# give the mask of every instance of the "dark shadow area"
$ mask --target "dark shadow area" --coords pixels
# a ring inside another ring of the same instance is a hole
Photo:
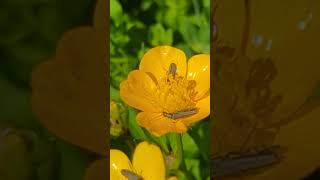
[[[317,53],[320,25],[316,20],[319,16],[320,3],[313,1],[266,1],[262,0],[256,1],[250,0],[224,1],[216,0],[212,5],[212,68],[212,90],[214,94],[212,101],[211,143],[212,170],[212,176],[220,179],[300,179],[311,173],[313,169],[319,166],[320,155],[316,154],[320,149],[318,141],[320,137],[318,130],[320,126],[318,119],[320,111],[319,86],[320,74],[318,69],[320,55]]]
[[[37,67],[47,63],[55,55],[57,46],[66,32],[74,28],[81,26],[91,26],[93,23],[93,15],[95,10],[96,2],[89,0],[73,0],[69,1],[59,0],[33,0],[29,1],[13,0],[4,0],[0,2],[0,122],[0,180],[82,180],[89,163],[101,156],[80,146],[57,134],[44,123],[45,119],[44,116],[39,116],[40,108],[35,108],[34,103],[35,96],[40,97],[34,94],[34,81],[32,84],[32,78],[34,71]],[[42,103],[40,106],[45,108],[49,105],[55,105],[45,110],[44,114],[50,115],[48,109],[52,110],[66,107],[63,102],[59,105],[52,101],[48,97],[42,96]],[[51,83],[41,85],[47,87],[51,84],[50,88],[58,87],[53,80],[42,74],[43,81]],[[67,131],[72,131],[76,126],[69,127]],[[61,72],[55,72],[55,76],[60,76]],[[54,121],[58,124],[58,118],[56,115]],[[68,122],[68,118],[62,121]],[[65,124],[59,124],[62,128]],[[57,90],[55,94],[60,94]],[[72,50],[68,49],[68,53]]]

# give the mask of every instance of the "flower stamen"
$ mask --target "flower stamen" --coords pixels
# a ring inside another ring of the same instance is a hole
[[[199,111],[195,107],[197,102],[196,95],[199,93],[195,89],[196,85],[196,81],[192,80],[187,80],[184,76],[180,76],[177,72],[177,67],[175,63],[171,63],[168,70],[167,76],[164,78],[159,80],[159,83],[157,84],[156,97],[156,102],[161,108],[164,116],[171,119],[176,119],[185,117],[193,115]]]

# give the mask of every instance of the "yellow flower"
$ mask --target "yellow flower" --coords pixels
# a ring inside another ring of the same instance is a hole
[[[134,152],[133,157],[132,164],[128,157],[122,152],[118,150],[114,149],[110,149],[110,180],[128,180],[128,175],[133,175],[133,176],[141,178],[145,180],[166,180],[166,171],[164,158],[161,151],[159,147],[145,141],[138,144]],[[170,177],[169,179],[173,180],[178,179],[175,177]]]
[[[94,26],[83,26],[75,28],[65,32],[57,45],[56,52],[52,57],[37,66],[33,69],[31,85],[32,87],[32,104],[33,110],[38,119],[43,125],[60,138],[89,150],[103,155],[107,154],[106,148],[107,144],[106,138],[109,133],[106,126],[107,122],[107,105],[106,101],[107,97],[105,78],[106,71],[105,62],[107,60],[105,54],[105,47],[104,30],[99,28],[101,24],[108,20],[98,23],[105,11],[104,8],[107,3],[103,0],[98,0],[96,7],[94,22]]]
[[[145,127],[155,135],[160,136],[170,132],[182,133],[187,131],[187,127],[194,123],[207,117],[210,113],[210,55],[206,54],[194,55],[187,63],[185,53],[178,49],[168,46],[159,46],[149,50],[143,57],[139,66],[139,70],[135,70],[129,73],[128,78],[120,84],[120,94],[123,100],[129,105],[142,111],[137,115],[137,119],[140,126]]]
[[[107,87],[105,76],[108,68],[106,61],[107,61],[106,49],[107,45],[106,36],[108,20],[107,12],[107,1],[103,0],[98,0],[96,6],[94,14],[93,24],[89,26],[82,26],[74,28],[64,33],[56,48],[56,53],[47,61],[40,64],[33,70],[32,77],[32,101],[33,111],[41,123],[53,133],[64,140],[101,155],[101,159],[95,161],[90,164],[87,169],[84,176],[86,180],[107,179],[106,171],[108,162],[107,153],[107,148],[109,133],[107,129],[107,95],[106,91]]]

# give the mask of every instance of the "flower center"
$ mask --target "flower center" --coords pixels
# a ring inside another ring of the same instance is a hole
[[[175,69],[171,63],[168,73],[166,77],[159,80],[156,92],[156,97],[158,105],[161,107],[164,113],[189,112],[187,111],[195,110],[196,102],[197,104],[196,98],[197,92],[195,91],[196,83],[194,80],[188,80],[184,77],[179,75],[174,71]]]

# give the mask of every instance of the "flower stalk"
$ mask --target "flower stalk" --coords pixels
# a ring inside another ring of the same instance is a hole
[[[190,177],[192,177],[188,171],[184,160],[183,146],[182,139],[182,134],[174,133],[172,133],[168,135],[168,137],[173,156],[174,156],[174,160],[171,164],[169,168],[178,176],[182,176],[181,175],[187,179],[193,179]]]
[[[180,166],[183,158],[183,154],[182,139],[180,135],[176,133],[172,133],[168,135],[168,138],[169,140],[172,153],[172,154],[174,157],[174,161],[172,163],[170,168],[174,170],[180,169],[179,168]]]

